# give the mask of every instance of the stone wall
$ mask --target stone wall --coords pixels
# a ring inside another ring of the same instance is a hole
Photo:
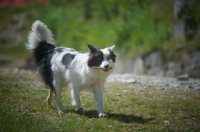
[[[155,51],[144,57],[139,56],[127,59],[127,57],[118,55],[115,68],[114,73],[130,73],[134,75],[142,75],[144,74],[152,76],[156,76],[165,77],[163,76],[170,77],[176,77],[182,75],[187,75],[190,77],[196,78],[200,78],[200,51],[196,51],[190,54],[186,54],[186,53],[173,59],[169,61],[164,58],[162,52],[160,51]]]

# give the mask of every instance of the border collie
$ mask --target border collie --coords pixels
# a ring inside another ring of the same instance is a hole
[[[89,44],[87,45],[89,49],[89,53],[79,52],[71,48],[55,47],[55,43],[51,32],[43,22],[38,20],[33,23],[31,31],[28,36],[28,42],[25,47],[29,50],[42,78],[46,85],[50,88],[48,97],[46,101],[50,105],[52,101],[53,92],[56,96],[55,100],[56,106],[59,113],[66,112],[62,105],[60,100],[61,96],[62,87],[68,84],[71,88],[71,92],[72,100],[71,104],[75,107],[76,110],[82,111],[80,99],[79,94],[80,90],[85,88],[89,89],[94,93],[94,97],[97,104],[98,116],[101,117],[105,116],[102,107],[102,102],[104,86],[106,81],[106,78],[110,75],[113,70],[116,59],[116,55],[115,55],[113,50],[115,46],[109,47],[103,49],[99,49]]]

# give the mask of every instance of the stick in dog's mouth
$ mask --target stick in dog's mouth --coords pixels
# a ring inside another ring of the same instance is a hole
[[[94,69],[101,69],[106,72],[110,70],[108,69],[112,69],[112,67],[104,68],[93,66]]]

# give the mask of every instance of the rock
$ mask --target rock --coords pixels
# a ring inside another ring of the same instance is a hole
[[[184,19],[182,20],[181,20],[174,25],[174,37],[173,35],[174,39],[175,40],[184,40],[185,36],[185,23]]]
[[[147,70],[146,72],[148,76],[149,75],[154,76],[154,75],[157,76],[163,76],[164,73],[162,69],[164,68],[162,68],[163,66],[163,56],[161,51],[155,51],[151,53],[144,58],[144,65]]]
[[[125,93],[128,91],[126,90],[122,91]]]
[[[144,66],[143,61],[141,57],[142,56],[139,56],[127,59],[121,58],[120,59],[120,55],[117,54],[119,53],[116,53],[118,57],[117,58],[115,68],[113,72],[114,73],[131,73],[135,75],[143,74],[143,68]]]
[[[191,64],[192,62],[192,57],[188,54],[183,54],[182,58],[184,67],[185,67]]]
[[[159,66],[162,64],[162,53],[160,51],[157,51],[153,52],[147,56],[145,57],[144,62],[144,66],[148,68],[151,68]]]
[[[182,76],[177,76],[177,80],[182,81],[187,81],[188,79],[188,75],[180,75]]]
[[[6,65],[11,63],[13,61],[10,59],[4,58],[0,58],[0,65]]]
[[[108,128],[112,128],[112,125],[109,125]]]
[[[18,84],[16,83],[13,84],[14,87],[18,87]]]
[[[132,73],[135,75],[139,75],[143,74],[144,70],[143,72],[144,67],[143,69],[144,65],[144,63],[141,57],[140,56],[136,57],[133,61],[133,69]]]
[[[169,64],[166,65],[166,69],[164,75],[164,76],[171,77],[175,77],[176,75],[181,73],[181,69],[180,68],[175,62],[171,61],[167,63]]]
[[[116,96],[120,96],[119,92],[118,94],[117,92]]]
[[[145,90],[149,88],[148,86],[144,86],[144,88]]]
[[[132,84],[136,83],[136,80],[132,78],[131,78],[127,80],[125,80],[125,83]]]
[[[200,51],[196,51],[192,56],[192,57],[189,59],[193,61],[186,61],[188,62],[184,69],[187,74],[188,72],[189,76],[189,77],[196,78],[200,78]]]
[[[190,77],[196,78],[200,78],[200,51],[196,51],[191,53],[186,53],[178,55],[170,60],[165,60],[167,59],[163,57],[163,55],[162,51],[154,51],[150,53],[150,54],[143,57],[142,56],[138,56],[127,59],[123,59],[127,57],[118,55],[113,73],[121,74],[128,73],[134,75],[144,75],[144,73],[151,76],[162,77],[164,76],[169,77],[176,77],[180,75],[186,74]],[[179,44],[179,45],[180,46],[176,47],[177,52],[179,52],[186,48],[183,44]],[[115,80],[117,81],[120,79],[118,78]],[[127,80],[128,78],[124,79]]]
[[[163,87],[161,87],[161,90],[165,90],[165,88]]]
[[[164,126],[167,126],[171,123],[167,120],[164,121]]]
[[[184,8],[183,3],[181,0],[175,0],[174,3],[173,8],[174,14],[174,18],[177,18],[175,19],[180,18],[181,18],[183,14],[183,6]]]

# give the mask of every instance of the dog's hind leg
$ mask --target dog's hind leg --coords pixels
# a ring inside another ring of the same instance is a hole
[[[50,89],[49,91],[49,95],[47,97],[46,101],[48,105],[51,105],[53,93],[54,91]]]
[[[60,98],[61,98],[62,84],[61,80],[59,75],[55,74],[54,75],[54,79],[53,83],[55,90],[55,101],[58,111],[59,115],[61,113],[65,113],[66,111],[67,110],[63,108],[61,102]]]
[[[55,92],[56,98],[55,96],[55,101],[59,114],[61,113],[65,113],[66,111],[67,110],[63,108],[60,100],[61,96],[61,88],[60,87],[58,88],[57,86],[56,90],[56,94]]]

